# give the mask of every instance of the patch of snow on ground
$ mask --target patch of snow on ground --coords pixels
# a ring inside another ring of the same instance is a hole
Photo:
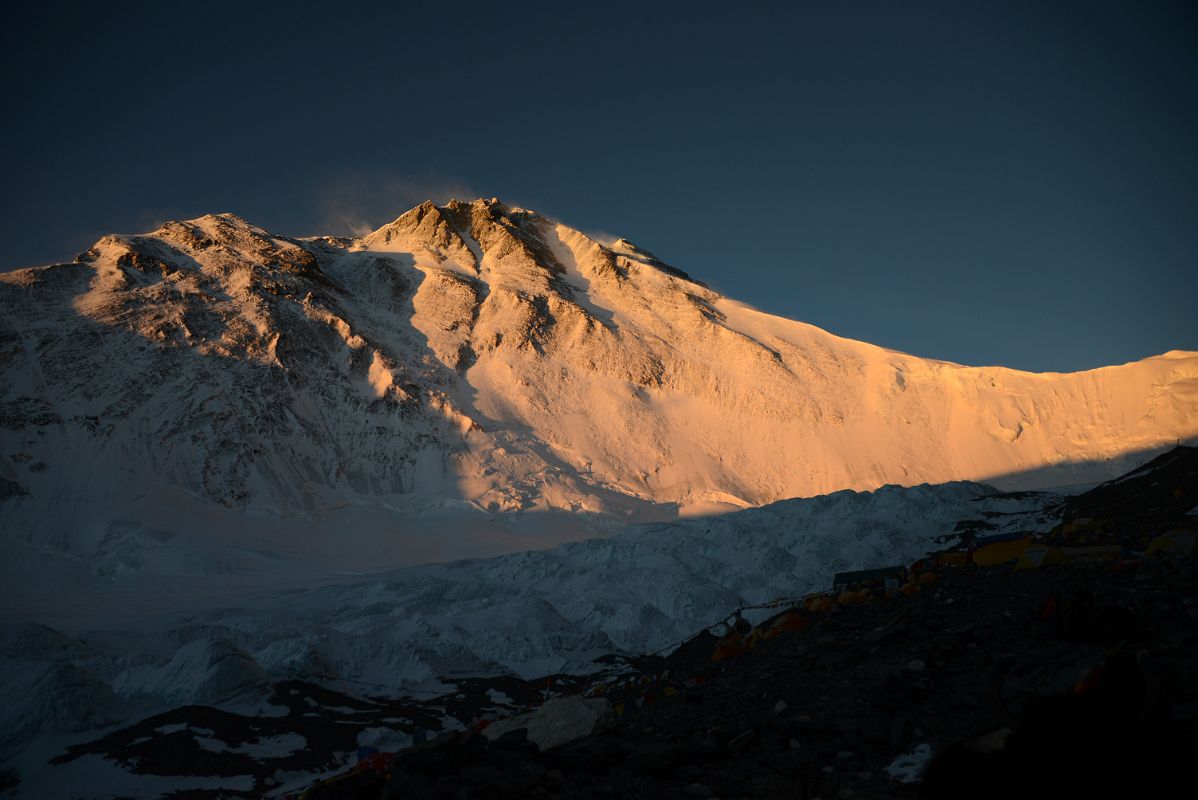
[[[275,736],[262,737],[252,742],[247,742],[236,748],[232,748],[233,752],[243,753],[253,758],[279,758],[299,751],[307,747],[307,740],[303,736],[296,734],[284,734]]]
[[[908,753],[898,756],[887,768],[887,773],[897,780],[902,783],[911,783],[918,782],[932,756],[932,749],[928,743],[921,743]]]
[[[412,737],[405,733],[390,728],[378,727],[370,727],[363,730],[357,737],[357,744],[361,747],[373,747],[384,752],[393,752],[410,746],[413,742]]]

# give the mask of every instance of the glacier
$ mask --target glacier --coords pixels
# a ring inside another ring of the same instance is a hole
[[[739,608],[829,588],[833,572],[916,560],[965,520],[984,520],[995,530],[1046,530],[1056,523],[1060,496],[1047,493],[1004,493],[977,483],[910,487],[886,486],[869,493],[846,490],[817,498],[789,500],[726,515],[636,526],[617,535],[494,557],[400,568],[328,585],[265,589],[223,606],[219,579],[204,588],[214,606],[196,613],[162,602],[156,617],[139,619],[121,608],[127,594],[96,592],[87,601],[100,612],[90,628],[68,633],[45,626],[42,611],[27,609],[24,620],[10,610],[3,626],[0,671],[5,677],[5,733],[0,753],[19,754],[31,738],[85,733],[173,706],[252,697],[271,681],[300,678],[376,695],[449,690],[455,678],[511,673],[527,678],[562,672],[585,673],[596,669],[599,656],[666,650]],[[201,586],[185,583],[174,590],[191,598]]]

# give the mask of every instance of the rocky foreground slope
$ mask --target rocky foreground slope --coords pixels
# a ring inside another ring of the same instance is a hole
[[[6,537],[93,560],[116,553],[118,571],[146,568],[123,554],[162,544],[186,524],[253,528],[283,516],[319,519],[336,509],[372,507],[401,513],[468,507],[496,512],[550,510],[646,519],[896,483],[992,480],[1002,487],[1060,485],[1111,477],[1143,453],[1198,436],[1198,354],[1176,351],[1135,363],[1071,374],[1037,374],[929,360],[838,337],[811,326],[761,313],[716,293],[627,241],[600,242],[554,220],[492,200],[421,205],[362,239],[282,237],[228,214],[168,223],[147,235],[106,235],[73,263],[0,274],[0,518]]]
[[[936,587],[901,603],[863,608],[821,619],[802,633],[777,637],[730,661],[711,663],[712,640],[657,665],[692,682],[651,680],[634,691],[614,695],[623,712],[580,740],[541,752],[520,730],[493,741],[472,732],[454,732],[385,761],[377,771],[367,763],[309,791],[310,800],[425,797],[570,798],[925,798],[932,800],[1023,797],[1036,799],[1165,797],[1192,782],[1192,761],[1198,754],[1198,603],[1198,571],[1190,561],[1131,573],[1057,566],[1038,573],[947,572]],[[1042,612],[1055,597],[1074,624],[1060,627]],[[960,757],[952,752],[987,735],[993,751]],[[1153,671],[1146,679],[1136,667],[1139,653],[1149,652]]]

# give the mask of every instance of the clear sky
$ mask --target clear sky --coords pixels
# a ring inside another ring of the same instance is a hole
[[[1198,344],[1198,3],[955,2],[685,3],[388,3],[369,9],[354,3],[233,3],[58,5],[2,12],[0,68],[4,109],[0,137],[2,269],[70,259],[104,233],[145,231],[166,220],[229,210],[282,234],[342,233],[384,223],[424,198],[498,196],[588,231],[625,236],[736,299],[855,338],[929,357],[1038,370],[1080,370]]]

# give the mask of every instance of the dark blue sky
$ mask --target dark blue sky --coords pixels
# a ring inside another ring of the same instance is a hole
[[[425,197],[498,196],[587,230],[626,236],[736,299],[852,337],[930,357],[1039,370],[1070,370],[1121,362],[1176,348],[1198,349],[1198,21],[1194,3],[677,3],[655,10],[609,3],[537,5],[420,2],[361,9],[352,4],[192,3],[102,8],[46,4],[6,14],[0,37],[4,111],[0,142],[2,269],[71,258],[104,233],[145,231],[163,220],[229,210],[283,234],[344,233],[352,226],[382,224]]]

